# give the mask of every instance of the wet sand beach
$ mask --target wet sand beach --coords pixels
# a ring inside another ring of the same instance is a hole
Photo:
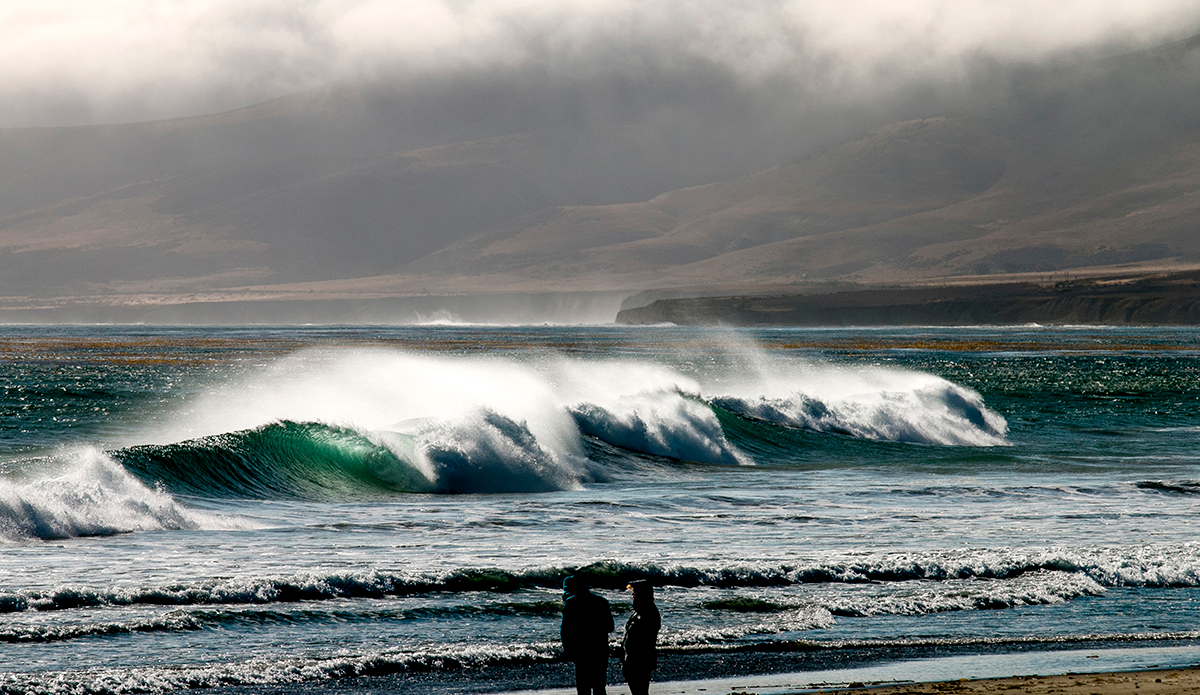
[[[870,687],[865,689],[877,695],[920,695],[944,693],[968,694],[1001,692],[1016,695],[1040,695],[1054,693],[1069,695],[1113,695],[1136,692],[1150,695],[1187,693],[1200,691],[1200,668],[1177,669],[1119,673],[1073,674],[1050,676],[1033,676],[926,683],[916,683]],[[864,687],[820,689],[819,692],[831,694],[863,693]]]
[[[1200,690],[1200,649],[1195,645],[1179,645],[1170,647],[1130,648],[957,655],[918,659],[901,659],[848,668],[718,676],[690,680],[677,675],[651,684],[652,695],[792,695],[800,693],[869,693],[887,695],[1005,693],[1038,695],[1051,693],[1112,695],[1121,693],[1184,693]],[[610,672],[608,692],[612,695],[627,695],[629,691],[618,674]],[[557,688],[526,691],[528,695],[572,695],[573,689]]]
[[[1007,695],[1173,695],[1200,692],[1200,667],[1055,675],[1037,675],[996,678],[944,680],[925,682],[861,682],[801,685],[771,676],[715,680],[652,682],[650,695],[796,695],[814,693],[825,695],[853,695],[867,693],[874,695],[977,695],[985,693],[1003,693]],[[307,683],[262,687],[215,688],[207,691],[215,695],[329,695],[404,693],[489,693],[513,695],[575,695],[575,688],[557,688],[530,690],[509,690],[503,680],[467,682],[451,682],[434,674],[410,674],[402,677],[368,677],[321,685]],[[625,683],[609,679],[608,695],[629,695],[629,690]]]
[[[823,695],[852,695],[866,693],[873,695],[938,695],[942,694],[975,695],[985,693],[1002,693],[1014,695],[1122,695],[1130,693],[1141,695],[1173,695],[1200,691],[1200,668],[1045,676],[1016,676],[1005,678],[890,684],[868,683],[854,683],[840,687],[816,687],[786,691],[773,688],[736,690],[728,687],[713,689],[714,683],[706,683],[706,687],[697,687],[699,682],[672,682],[652,684],[650,692],[654,695],[781,695],[816,693]],[[574,690],[533,691],[521,695],[570,695]],[[627,695],[629,689],[623,684],[608,687],[609,695]]]

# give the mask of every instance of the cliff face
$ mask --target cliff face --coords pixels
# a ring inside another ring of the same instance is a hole
[[[1062,283],[1052,286],[1029,284],[985,285],[948,288],[922,288],[891,290],[867,290],[817,295],[738,296],[658,300],[646,306],[620,310],[616,322],[628,324],[672,323],[681,325],[792,326],[953,325],[1089,324],[1096,325],[1200,325],[1200,274],[1193,274],[1102,284],[1092,282]]]

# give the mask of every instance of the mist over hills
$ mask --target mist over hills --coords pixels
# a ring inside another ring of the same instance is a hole
[[[978,63],[963,81],[912,83],[869,102],[826,102],[787,86],[751,89],[718,70],[694,69],[686,81],[666,73],[577,81],[531,71],[496,71],[455,79],[343,83],[216,115],[125,125],[0,130],[0,305],[10,317],[44,317],[79,305],[157,306],[519,292],[523,293],[763,286],[831,281],[900,284],[959,277],[1072,272],[1082,274],[1200,266],[1200,42],[1199,38],[1103,59],[1065,59],[1038,64]]]
[[[929,117],[883,125],[863,137],[767,170],[705,186],[666,193],[648,202],[632,206],[572,207],[510,223],[420,261],[416,266],[451,272],[513,272],[522,268],[558,266],[564,274],[586,273],[597,268],[664,273],[681,283],[797,282],[805,278],[889,282],[951,276],[1049,272],[1150,262],[1192,263],[1200,259],[1196,198],[1199,40],[1194,39],[1155,50],[1070,69],[1018,72],[993,85],[1003,96]]]

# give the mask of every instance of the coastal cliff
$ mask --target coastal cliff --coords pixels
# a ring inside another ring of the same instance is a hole
[[[1200,273],[1187,273],[1168,276],[1104,281],[1082,280],[1045,285],[1030,283],[988,284],[963,286],[852,290],[822,294],[774,294],[661,299],[644,306],[621,309],[615,320],[620,324],[734,325],[739,326],[1002,325],[1038,324],[1149,325],[1200,325]]]

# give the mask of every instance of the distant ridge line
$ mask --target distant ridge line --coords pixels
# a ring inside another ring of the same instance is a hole
[[[1092,325],[1200,325],[1200,271],[1151,278],[1102,282],[1091,279],[1062,281],[1051,284],[1019,283],[888,289],[868,289],[815,294],[736,295],[712,297],[660,299],[641,307],[622,309],[615,320],[622,324],[651,324],[760,326],[769,325],[819,326],[988,325],[1057,324]]]

